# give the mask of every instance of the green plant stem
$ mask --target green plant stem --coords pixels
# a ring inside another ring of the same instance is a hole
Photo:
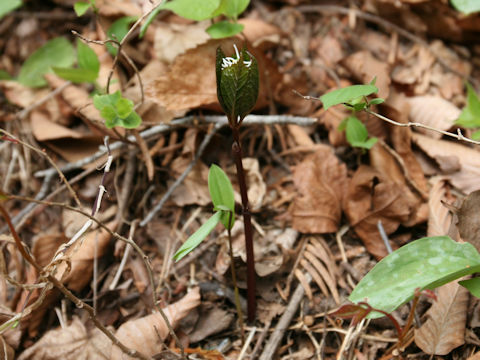
[[[229,252],[231,264],[230,263],[233,284],[234,286],[234,292],[236,309],[237,309],[239,327],[241,332],[242,344],[244,344],[245,340],[243,314],[240,302],[239,290],[237,284],[235,267],[234,263],[233,248],[231,232],[231,227],[228,227],[227,229],[229,244]],[[232,218],[232,211],[229,214],[229,219],[228,223],[231,224]]]
[[[249,205],[245,175],[242,162],[242,151],[240,143],[239,129],[239,125],[231,127],[234,141],[232,145],[232,149],[237,171],[237,177],[239,185],[242,202],[244,225],[245,238],[247,261],[247,318],[248,322],[253,322],[255,318],[256,308],[256,301],[255,297],[256,293],[256,285],[254,256],[253,239],[253,231],[251,221],[251,215]]]

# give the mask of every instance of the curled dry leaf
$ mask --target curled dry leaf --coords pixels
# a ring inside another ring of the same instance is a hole
[[[164,346],[163,342],[169,334],[169,330],[160,313],[156,313],[137,319],[131,320],[120,326],[116,333],[116,337],[126,346],[139,351],[148,356],[152,356],[162,351]],[[200,291],[198,287],[188,292],[183,298],[165,308],[164,311],[172,327],[175,328],[178,324],[189,312],[200,304]],[[124,354],[118,347],[113,346],[110,360],[118,360],[133,359]]]
[[[49,331],[18,357],[18,360],[79,360],[102,359],[108,359],[111,351],[112,343],[99,329],[95,328],[88,330],[78,317],[74,317],[70,325],[64,328],[59,328]]]
[[[413,133],[412,138],[415,144],[425,153],[437,163],[450,183],[465,193],[469,193],[480,189],[480,183],[478,180],[480,176],[480,152],[474,148],[470,148],[457,142],[433,139],[424,135]]]
[[[449,129],[454,125],[454,122],[459,116],[462,111],[450,102],[438,96],[416,96],[407,99],[410,106],[410,121],[420,123],[434,128],[445,131]],[[421,133],[422,133],[436,139],[439,139],[443,136],[440,133],[420,128],[416,129]]]
[[[451,203],[447,197],[447,186],[445,182],[442,178],[436,177],[431,179],[431,186],[428,203],[429,210],[429,214],[427,232],[427,236],[440,236],[448,233],[452,219],[452,215],[443,203],[444,202]]]
[[[295,198],[290,210],[293,219],[292,224],[293,228],[303,233],[323,233],[334,232],[338,230],[338,226],[341,216],[341,207],[343,196],[345,192],[347,184],[347,173],[345,164],[341,163],[335,155],[329,146],[318,146],[318,150],[313,154],[308,157],[293,169],[293,178],[298,194]]]
[[[377,258],[381,258],[388,254],[378,231],[377,224],[380,219],[387,234],[393,233],[401,223],[405,222],[409,219],[412,212],[411,205],[405,195],[405,187],[392,181],[383,174],[368,166],[363,165],[358,168],[353,177],[350,181],[347,192],[344,198],[344,210],[351,224],[369,252]]]
[[[415,330],[415,342],[418,347],[422,349],[425,353],[433,355],[446,355],[455,348],[465,343],[465,331],[469,294],[467,290],[456,282],[451,282],[438,289],[437,300],[428,311],[429,319],[417,330]]]
[[[480,251],[480,218],[477,216],[480,212],[480,191],[471,192],[464,200],[460,208],[457,212],[458,221],[457,226],[460,235],[462,239],[471,243],[476,247],[477,251]]]

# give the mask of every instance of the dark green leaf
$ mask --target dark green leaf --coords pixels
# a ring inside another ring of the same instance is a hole
[[[12,79],[12,77],[8,72],[4,70],[0,70],[0,80],[8,80]]]
[[[480,255],[471,243],[458,243],[446,236],[437,237],[427,237],[412,242],[398,249],[383,259],[359,282],[349,298],[354,303],[365,301],[371,306],[387,312],[391,312],[412,298],[417,288],[421,290],[432,289],[459,278],[480,271]],[[369,317],[381,317],[381,314],[374,312]]]
[[[348,103],[355,99],[359,97],[367,96],[372,94],[378,92],[378,88],[375,86],[370,84],[368,85],[354,85],[344,88],[338,89],[323,95],[324,96],[319,97],[323,104],[324,109],[326,110],[330,107],[335,105],[344,103]]]
[[[456,121],[456,124],[467,128],[471,128],[480,127],[480,101],[475,91],[471,85],[467,83],[467,103],[465,107],[459,117]]]
[[[26,60],[22,66],[17,80],[24,85],[32,87],[39,87],[47,85],[47,83],[43,76],[47,73],[51,71],[51,67],[61,67],[66,68],[72,66],[75,60],[75,54],[72,45],[64,38],[59,37],[51,40],[38,49]]]
[[[204,0],[192,2],[192,0],[173,0],[161,5],[161,9],[167,9],[172,11],[178,15],[185,18],[197,21],[200,21],[212,18],[213,14],[220,4],[220,0]]]
[[[89,82],[94,83],[98,76],[98,72],[94,72],[90,70],[81,68],[67,68],[53,67],[52,69],[56,75],[66,80],[71,81],[75,83]]]
[[[178,261],[196,248],[210,233],[216,226],[220,222],[221,214],[220,212],[217,212],[209,218],[196,232],[192,234],[174,255],[174,260]]]
[[[480,10],[480,1],[476,0],[451,0],[451,4],[459,11],[467,15],[475,12],[479,12]]]
[[[90,71],[98,75],[100,67],[100,63],[96,54],[88,45],[84,43],[79,39],[77,41],[77,61],[79,68],[85,69]]]
[[[220,209],[225,208],[232,213],[231,225],[229,222],[230,215],[227,211],[223,211],[222,217],[221,219],[222,223],[227,229],[232,227],[234,223],[235,206],[234,193],[232,185],[228,177],[225,173],[219,166],[212,164],[209,171],[208,178],[208,186],[212,202],[216,208]]]
[[[114,22],[107,31],[107,35],[109,39],[112,39],[121,42],[128,32],[130,25],[138,19],[134,16],[127,16],[119,19]],[[106,47],[110,54],[114,56],[117,54],[117,47],[107,42]]]
[[[4,16],[10,12],[14,10],[22,5],[22,1],[20,0],[1,0],[0,3],[0,19]]]
[[[217,39],[229,37],[233,36],[243,31],[244,25],[227,21],[221,21],[212,25],[205,30],[213,39]]]
[[[88,2],[84,2],[80,1],[74,4],[74,10],[75,12],[79,17],[85,14],[91,6],[92,5]]]
[[[216,65],[217,97],[230,122],[237,124],[243,120],[243,119],[254,107],[258,97],[259,85],[259,78],[257,62],[254,56],[247,52],[245,48],[241,51],[239,56],[226,57],[220,47],[217,50]]]
[[[478,298],[480,298],[480,278],[475,278],[469,279],[467,280],[459,281],[459,284],[467,289],[473,295]]]

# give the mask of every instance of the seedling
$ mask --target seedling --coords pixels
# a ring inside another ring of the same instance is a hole
[[[60,67],[52,67],[52,69],[56,75],[64,79],[77,83],[87,82],[94,83],[98,76],[100,68],[100,63],[96,54],[88,45],[83,43],[80,39],[77,39],[77,60],[78,68]]]
[[[214,39],[224,38],[236,35],[243,31],[244,26],[237,23],[238,16],[248,7],[250,0],[204,0],[200,1],[194,0],[172,0],[167,2],[165,1],[156,8],[150,15],[141,28],[139,37],[143,37],[148,27],[161,10],[169,10],[180,16],[190,20],[201,21],[209,19],[213,19],[219,16],[224,16],[227,20],[216,22],[206,29],[207,33]]]

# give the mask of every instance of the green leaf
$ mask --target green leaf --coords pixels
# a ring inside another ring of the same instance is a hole
[[[107,128],[112,128],[115,126],[120,126],[129,129],[138,127],[141,123],[141,117],[133,110],[134,106],[132,101],[121,96],[120,91],[114,92],[116,93],[105,95],[94,95],[93,100],[94,106],[99,110],[102,117],[106,120],[105,124]]]
[[[94,72],[90,70],[81,68],[67,68],[53,67],[52,69],[56,75],[66,80],[73,81],[71,82],[78,83],[87,82],[94,83],[98,76],[98,72]]]
[[[228,17],[236,20],[239,15],[249,6],[250,0],[222,0],[219,6],[214,13],[212,17],[215,17],[221,15],[225,15]]]
[[[223,212],[221,219],[222,223],[227,229],[231,229],[234,223],[235,206],[234,193],[232,185],[228,177],[225,173],[219,166],[212,164],[209,171],[208,178],[208,186],[211,198],[215,208],[224,210],[228,210]],[[229,220],[230,216],[228,212],[232,212],[231,220],[231,224],[229,224]]]
[[[163,10],[162,5],[164,2],[165,4],[165,0],[163,0],[161,5],[160,3],[149,15],[146,20],[142,25],[140,29],[139,36],[140,40],[144,36],[148,28],[158,14],[159,12]]]
[[[20,0],[1,0],[0,3],[0,19],[4,16],[10,12],[14,10],[22,5],[22,1]]]
[[[12,79],[12,77],[8,72],[4,70],[0,70],[0,80],[8,80]]]
[[[351,144],[353,147],[357,147],[362,148],[369,150],[377,143],[378,139],[379,138],[373,137],[365,141],[361,142],[355,142]]]
[[[467,289],[474,296],[478,298],[480,298],[480,278],[475,278],[469,279],[467,280],[459,281],[459,284]]]
[[[161,6],[162,9],[167,9],[172,11],[176,14],[182,17],[196,21],[200,21],[212,18],[213,14],[220,4],[220,0],[206,0],[196,1],[192,2],[192,0],[173,0],[168,2]]]
[[[432,289],[464,276],[475,273],[480,271],[480,255],[471,243],[458,243],[446,236],[427,237],[411,242],[390,254],[379,262],[358,284],[349,297],[350,301],[357,303],[364,300],[371,306],[387,312],[391,312],[412,298],[416,289],[422,290],[427,289]],[[384,316],[375,312],[367,317],[374,318]]]
[[[74,4],[74,10],[78,17],[82,16],[89,10],[92,5],[88,2],[84,2],[80,1]]]
[[[381,98],[374,98],[376,99],[372,99],[369,103],[371,105],[377,105],[383,103],[384,103],[385,100]]]
[[[353,143],[362,143],[366,141],[368,137],[368,132],[365,126],[359,119],[354,116],[351,116],[346,119],[346,137],[348,142],[353,145]]]
[[[214,39],[218,39],[230,37],[235,35],[243,31],[244,25],[227,21],[220,21],[208,27],[205,31]]]
[[[226,57],[221,48],[217,48],[216,63],[217,96],[220,103],[230,122],[234,124],[240,123],[247,114],[252,110],[256,103],[258,97],[259,85],[259,78],[257,62],[254,56],[252,55],[243,48],[238,56]],[[230,61],[230,63],[224,66],[225,61]]]
[[[207,237],[220,221],[221,216],[221,212],[217,212],[209,218],[196,232],[192,234],[174,255],[173,257],[177,262],[192,251]]]
[[[471,138],[474,140],[480,140],[480,130],[479,130],[477,131],[476,131],[471,134]]]
[[[72,66],[75,60],[75,54],[72,45],[64,38],[61,37],[50,40],[37,50],[26,60],[22,66],[17,80],[24,85],[32,87],[39,87],[47,85],[47,83],[43,76],[47,73],[51,71],[51,67],[61,67],[66,68]]]
[[[467,128],[471,128],[480,127],[480,101],[475,91],[471,85],[467,83],[467,103],[465,107],[459,117],[456,121],[456,124]]]
[[[85,69],[90,71],[98,75],[100,68],[100,63],[98,58],[95,52],[89,46],[79,39],[77,41],[77,61],[79,68]]]
[[[452,6],[456,8],[459,11],[467,15],[475,12],[479,12],[480,10],[480,2],[477,0],[451,0],[451,2]]]
[[[119,19],[114,22],[107,31],[107,35],[109,39],[112,39],[121,42],[128,32],[130,25],[138,19],[138,17],[132,16],[127,16]],[[110,54],[114,56],[116,55],[118,50],[116,46],[109,42],[110,43],[106,43],[106,47]]]
[[[353,85],[348,87],[335,90],[321,96],[320,99],[322,102],[325,110],[332,106],[344,103],[348,103],[355,99],[359,97],[367,96],[372,94],[378,92],[378,88],[371,84],[366,85]]]

